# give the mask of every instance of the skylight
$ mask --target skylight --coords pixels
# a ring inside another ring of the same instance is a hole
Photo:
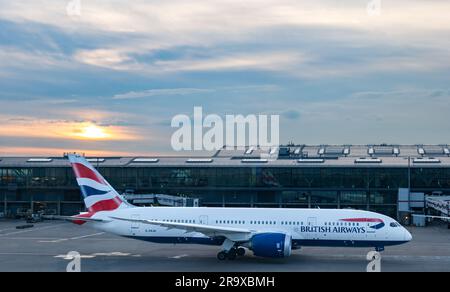
[[[417,158],[413,159],[413,162],[416,163],[438,163],[442,162],[438,159],[434,158]]]
[[[46,163],[51,162],[54,160],[50,158],[31,158],[27,160],[27,162],[32,163]]]
[[[87,158],[89,159],[85,159],[89,162],[96,163],[101,162],[105,162],[105,159],[103,158]]]
[[[186,161],[188,163],[212,163],[213,161],[213,159],[209,158],[191,158]]]
[[[132,161],[135,163],[158,163],[159,161],[159,159],[155,158],[136,158]]]
[[[355,160],[355,163],[359,164],[368,163],[382,163],[382,160],[378,158],[360,158]]]
[[[247,155],[249,155],[253,153],[254,151],[254,147],[251,147],[249,148],[245,151],[246,156]]]

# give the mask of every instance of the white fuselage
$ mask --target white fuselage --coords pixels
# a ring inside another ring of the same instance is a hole
[[[410,233],[391,218],[374,212],[345,209],[303,209],[247,208],[195,208],[173,207],[137,207],[119,209],[112,212],[99,212],[92,218],[107,219],[113,217],[118,217],[136,220],[145,220],[204,225],[248,229],[255,233],[283,233],[288,234],[292,237],[293,247],[313,245],[318,246],[344,246],[367,247],[381,247],[400,244],[410,241],[411,237]],[[184,230],[126,221],[113,220],[107,223],[92,223],[93,227],[122,236],[163,243],[192,243],[220,245],[224,240],[220,238],[212,238],[198,232],[188,232]],[[249,238],[236,238],[235,241],[245,241]]]

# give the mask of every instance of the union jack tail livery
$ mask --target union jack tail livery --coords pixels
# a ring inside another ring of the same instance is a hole
[[[117,192],[102,176],[84,157],[74,154],[70,154],[69,159],[75,174],[79,186],[83,195],[85,205],[88,211],[89,218],[90,217],[98,212],[106,211],[113,211],[120,208],[128,207],[128,204]]]

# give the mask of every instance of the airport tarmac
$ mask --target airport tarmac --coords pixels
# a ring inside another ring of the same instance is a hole
[[[81,270],[86,272],[107,271],[165,271],[254,272],[349,271],[365,272],[368,262],[365,256],[370,249],[348,248],[328,248],[306,247],[294,252],[291,257],[283,259],[265,259],[252,256],[250,251],[244,256],[232,261],[220,261],[215,258],[219,247],[195,245],[169,245],[156,244],[123,238],[97,231],[87,227],[59,221],[48,221],[36,224],[33,228],[20,230],[16,229],[16,225],[24,225],[23,221],[0,220],[0,271],[47,271],[64,272],[69,261],[65,256],[72,251],[77,251],[82,255]],[[450,271],[450,231],[443,224],[424,228],[408,228],[413,236],[413,241],[402,246],[388,247],[382,254],[381,271]]]

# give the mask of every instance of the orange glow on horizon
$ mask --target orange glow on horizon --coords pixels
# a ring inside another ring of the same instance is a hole
[[[124,157],[147,156],[152,156],[164,154],[169,155],[169,153],[142,152],[111,151],[107,150],[83,149],[64,149],[60,148],[30,147],[0,147],[0,157],[26,157],[30,156],[43,157],[62,157],[64,153],[78,153],[93,157],[103,157],[107,156],[114,157]]]
[[[112,141],[139,140],[138,135],[134,134],[135,129],[119,126],[100,126],[92,122],[72,122],[40,120],[32,121],[5,122],[0,129],[0,136],[39,138],[73,139],[72,140]]]
[[[93,124],[91,125],[83,126],[81,130],[77,131],[78,132],[74,135],[77,137],[94,140],[101,139],[107,139],[112,137],[112,135],[106,131],[106,129]]]

